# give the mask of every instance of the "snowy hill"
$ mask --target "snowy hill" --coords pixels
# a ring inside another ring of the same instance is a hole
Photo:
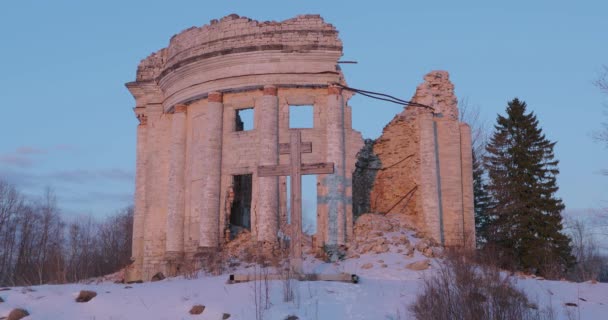
[[[370,248],[370,252],[359,254],[350,254],[348,259],[334,263],[327,263],[308,256],[305,262],[305,272],[318,274],[355,273],[361,278],[358,284],[340,282],[318,281],[295,281],[273,280],[227,284],[229,273],[246,274],[257,274],[272,273],[272,270],[263,271],[253,264],[244,264],[221,276],[199,275],[193,279],[178,277],[155,282],[136,284],[117,284],[110,282],[90,284],[47,285],[27,287],[16,287],[0,292],[0,317],[7,316],[13,308],[23,308],[31,314],[26,319],[172,319],[221,319],[228,313],[230,319],[256,319],[256,311],[265,319],[285,319],[293,314],[300,319],[411,319],[408,307],[414,300],[422,286],[423,278],[433,275],[442,259],[429,257],[433,255],[427,247],[418,244],[422,241],[414,237],[414,231],[405,231],[377,233],[377,237],[394,240]],[[596,283],[574,283],[563,281],[550,281],[521,276],[514,279],[517,286],[524,289],[529,298],[541,309],[551,308],[557,315],[556,319],[605,319],[608,314],[608,284]],[[95,291],[98,295],[87,303],[76,303],[75,299],[81,289]],[[427,260],[431,263],[429,269],[417,271],[406,268],[408,264]],[[290,302],[282,302],[287,284],[293,285],[294,300]],[[201,315],[191,315],[188,311],[195,305],[206,306]],[[268,305],[263,301],[267,291],[269,298]],[[366,239],[372,244],[378,239]],[[577,306],[566,306],[568,302]],[[400,245],[404,240],[409,244]]]

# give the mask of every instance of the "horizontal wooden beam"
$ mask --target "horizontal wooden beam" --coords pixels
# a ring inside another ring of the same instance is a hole
[[[356,274],[340,273],[338,274],[292,274],[293,278],[300,281],[332,281],[354,283],[359,283],[359,278]],[[272,280],[284,280],[287,275],[275,274],[233,274],[229,276],[228,282],[229,284],[247,282],[251,281]]]
[[[301,164],[301,175],[322,174],[330,174],[334,173],[334,163],[314,163],[310,164]],[[290,165],[262,165],[258,167],[258,177],[273,176],[289,176],[291,171]]]
[[[312,153],[312,142],[302,142],[301,145],[301,153]],[[290,144],[288,143],[280,143],[279,146],[279,153],[282,154],[289,154],[290,152]]]

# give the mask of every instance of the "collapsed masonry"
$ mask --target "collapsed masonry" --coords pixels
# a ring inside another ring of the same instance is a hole
[[[183,264],[211,251],[228,248],[236,236],[241,242],[244,234],[260,247],[276,247],[280,235],[290,234],[286,176],[265,176],[259,173],[260,167],[290,164],[290,132],[299,131],[302,137],[302,163],[333,163],[333,174],[317,174],[317,229],[312,245],[348,245],[353,233],[353,176],[357,154],[363,145],[360,133],[352,129],[351,109],[348,103],[351,93],[331,84],[345,82],[337,62],[342,54],[342,45],[336,29],[317,15],[305,15],[279,22],[260,22],[235,15],[231,15],[199,28],[193,27],[172,37],[168,46],[149,56],[140,63],[135,81],[125,84],[136,100],[135,113],[140,123],[137,129],[137,155],[132,264],[127,273],[127,280],[148,280],[156,273],[174,274]],[[409,162],[383,170],[368,185],[373,183],[371,210],[393,214],[403,213],[438,241],[445,236],[446,244],[457,243],[451,232],[459,232],[456,216],[460,211],[461,225],[473,215],[462,196],[469,185],[461,184],[459,191],[454,189],[470,171],[470,162],[466,162],[467,128],[458,123],[455,102],[432,100],[452,90],[429,80],[429,88],[420,89],[419,102],[436,106],[436,114],[417,108],[408,108],[384,130],[395,131],[396,137],[377,141],[372,148],[385,165],[406,151],[413,151],[417,167]],[[312,128],[290,127],[290,109],[312,105],[314,115]],[[418,186],[405,207],[385,208],[388,204],[402,195],[400,191],[413,183]],[[253,128],[246,127],[242,116],[244,110],[253,110]],[[459,211],[454,209],[459,203],[463,208]]]
[[[171,268],[193,258],[206,248],[221,248],[240,230],[249,230],[252,239],[263,245],[276,243],[279,231],[288,235],[286,177],[260,177],[257,170],[260,165],[289,164],[289,155],[280,150],[280,144],[289,142],[291,130],[300,130],[303,142],[311,142],[312,150],[301,155],[304,163],[333,162],[334,174],[317,175],[318,196],[316,244],[346,244],[352,232],[351,178],[357,153],[362,144],[361,134],[351,128],[351,108],[346,104],[351,95],[328,83],[345,83],[337,62],[342,54],[342,45],[336,29],[317,15],[304,15],[280,22],[260,22],[235,15],[231,15],[202,27],[188,29],[172,37],[168,47],[154,53],[139,64],[136,81],[126,84],[136,101],[135,113],[140,122],[137,131],[137,157],[133,251],[133,263],[128,278],[149,280],[156,272],[172,273]],[[314,115],[312,128],[290,128],[289,113],[292,106],[312,106]],[[254,127],[246,131],[239,111],[253,109]]]
[[[368,198],[355,199],[355,203],[359,203],[359,207],[355,207],[355,214],[374,212],[397,216],[438,243],[448,246],[474,246],[475,240],[473,197],[471,131],[468,125],[459,121],[458,116],[457,99],[454,94],[454,88],[446,71],[433,71],[424,77],[425,82],[418,86],[412,102],[432,107],[432,109],[416,106],[408,106],[384,128],[383,133],[375,142],[368,142],[364,153],[360,153],[354,178],[355,182],[354,195],[368,195]]]

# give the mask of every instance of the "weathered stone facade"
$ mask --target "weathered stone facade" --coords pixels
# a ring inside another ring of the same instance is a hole
[[[280,22],[260,22],[235,15],[231,15],[199,28],[190,28],[172,37],[168,46],[149,56],[140,63],[135,81],[125,84],[136,100],[135,113],[140,122],[137,131],[137,159],[132,264],[126,277],[130,280],[149,280],[157,273],[174,274],[181,265],[222,248],[229,252],[246,242],[263,248],[275,247],[282,234],[291,234],[288,221],[287,178],[259,174],[258,168],[289,164],[291,155],[281,149],[290,142],[290,132],[300,131],[303,142],[312,143],[312,149],[301,155],[303,163],[331,163],[334,168],[333,174],[317,174],[317,232],[313,238],[313,245],[346,245],[353,237],[353,207],[359,214],[366,208],[401,218],[439,243],[447,245],[460,245],[474,238],[470,128],[458,120],[457,102],[447,72],[431,72],[418,88],[412,101],[432,108],[410,106],[389,123],[378,141],[364,145],[361,135],[352,128],[351,109],[347,102],[352,94],[335,85],[345,83],[337,61],[342,56],[342,45],[336,29],[317,15],[304,15]],[[298,106],[313,106],[312,128],[290,128],[290,109]],[[355,191],[359,199],[353,200],[353,174],[359,150],[368,159],[359,163],[357,183],[367,185]],[[245,110],[253,110],[253,127],[247,129],[240,114]]]
[[[345,82],[337,63],[342,54],[342,45],[336,29],[316,15],[304,15],[280,22],[258,22],[234,14],[199,28],[190,28],[171,38],[168,47],[154,53],[139,64],[136,81],[125,84],[136,100],[135,112],[140,122],[137,131],[137,158],[133,249],[133,263],[127,278],[149,280],[156,272],[173,273],[175,266],[209,248],[221,248],[231,238],[234,227],[249,229],[253,240],[265,244],[275,244],[280,230],[287,228],[286,177],[258,177],[257,166],[289,163],[289,155],[279,153],[279,143],[289,143],[289,131],[300,130],[303,142],[312,142],[312,152],[301,154],[304,163],[330,162],[334,164],[335,173],[317,176],[318,196],[316,244],[345,244],[352,235],[352,177],[357,153],[363,144],[361,135],[351,127],[351,108],[346,104],[351,94],[329,84]],[[300,129],[290,128],[289,121],[290,106],[312,105],[314,112],[313,128]],[[254,109],[253,130],[243,130],[238,110]],[[231,216],[236,211],[239,217]]]
[[[471,130],[467,124],[459,122],[458,116],[457,99],[454,94],[454,88],[446,71],[434,71],[424,77],[425,82],[419,85],[411,101],[431,107],[409,106],[392,120],[384,129],[380,138],[375,141],[373,148],[374,153],[382,165],[375,178],[370,197],[370,211],[399,216],[437,242],[447,246],[473,246],[475,241],[473,198]]]

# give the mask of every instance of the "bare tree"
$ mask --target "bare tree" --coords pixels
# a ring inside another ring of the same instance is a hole
[[[61,215],[54,192],[50,187],[46,189],[43,197],[35,202],[29,201],[12,185],[0,179],[0,285],[26,285],[48,283],[74,282],[115,272],[129,263],[131,247],[133,208],[130,206],[107,218],[101,224],[91,216],[78,217],[67,224]]]
[[[606,261],[606,258],[601,256],[598,243],[590,229],[586,223],[580,219],[572,218],[571,217],[566,219],[565,224],[565,230],[570,236],[572,240],[572,252],[576,259],[576,264],[572,271],[571,277],[576,281],[598,280],[603,266]]]
[[[100,225],[94,220],[92,216],[79,216],[69,224],[68,230],[67,253],[67,263],[66,270],[68,281],[79,281],[89,277],[99,275],[99,271],[97,270],[99,259],[97,258],[98,254],[97,241],[97,231]]]
[[[17,219],[24,207],[24,201],[22,195],[17,191],[15,187],[0,179],[0,285],[4,285],[8,284],[14,271],[14,266],[16,258],[17,242]]]
[[[485,148],[488,138],[488,123],[481,118],[481,108],[477,105],[471,105],[467,97],[466,97],[459,100],[460,121],[466,123],[471,127],[473,151],[479,159],[482,159],[485,153]]]
[[[99,235],[100,255],[103,259],[101,263],[104,273],[110,273],[116,271],[130,263],[131,251],[132,227],[134,209],[132,205],[121,210],[115,215],[110,217],[100,226]]]

